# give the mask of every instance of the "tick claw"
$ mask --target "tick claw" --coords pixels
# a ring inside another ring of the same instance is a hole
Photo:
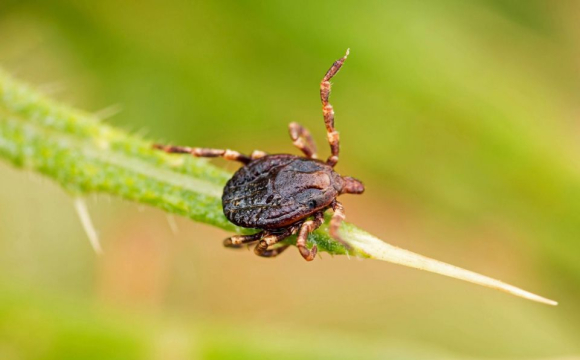
[[[311,250],[305,247],[300,247],[298,248],[303,258],[307,261],[311,261],[315,259],[317,252],[318,251],[317,246],[313,246]]]
[[[223,241],[223,245],[224,247],[233,248],[240,248],[244,245],[242,244],[234,244],[231,238],[228,238]]]
[[[318,250],[316,245],[314,246],[313,246],[311,250],[312,260],[316,257]]]

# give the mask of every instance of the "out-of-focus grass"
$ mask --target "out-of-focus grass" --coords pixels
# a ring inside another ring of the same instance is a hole
[[[186,316],[201,316],[209,325],[218,319],[240,336],[253,327],[258,332],[291,327],[307,334],[332,331],[361,344],[359,334],[390,345],[400,339],[422,347],[447,348],[459,357],[553,357],[579,353],[580,215],[578,118],[579,60],[578,3],[571,1],[442,1],[299,2],[159,2],[63,1],[50,2],[10,1],[0,3],[0,63],[23,79],[62,91],[53,95],[78,107],[96,111],[114,104],[122,104],[123,112],[110,120],[116,125],[175,143],[236,149],[247,153],[257,148],[273,152],[294,151],[286,135],[287,122],[298,121],[312,129],[322,150],[324,135],[317,91],[318,82],[331,61],[350,46],[352,55],[334,83],[332,98],[343,147],[339,172],[364,179],[368,192],[360,198],[345,198],[348,219],[401,246],[532,288],[560,300],[560,307],[547,310],[420,274],[387,266],[336,260],[305,264],[293,253],[269,263],[219,247],[224,234],[177,219],[181,232],[173,237],[169,231],[153,231],[166,225],[162,213],[141,212],[121,202],[92,201],[91,210],[104,237],[106,257],[95,261],[65,196],[54,188],[0,165],[0,270],[5,274],[0,293],[17,281],[43,290],[16,294],[15,302],[45,303],[50,310],[63,298],[78,296],[89,306],[123,297],[130,307],[148,303],[144,318],[178,319],[177,333],[190,334]],[[217,325],[204,342],[232,345],[214,357],[265,349],[253,336],[236,343],[221,339]],[[91,343],[103,353],[109,341],[74,341],[72,336],[62,347]],[[123,341],[125,353],[139,354],[141,339]],[[128,315],[119,315],[114,326],[138,328]],[[88,331],[108,317],[101,312],[84,323]],[[26,333],[31,324],[17,320],[9,333]],[[275,350],[295,355],[294,344],[289,341]],[[10,337],[15,352],[33,350]],[[85,317],[85,310],[68,307],[67,315]],[[53,327],[51,319],[39,315],[39,327]]]
[[[211,323],[191,317],[186,326],[181,320],[162,318],[134,311],[119,312],[105,307],[90,306],[82,301],[52,297],[30,290],[4,288],[0,298],[0,355],[3,360],[32,359],[121,359],[125,360],[151,358],[158,359],[351,359],[408,359],[451,360],[463,358],[432,346],[415,344],[403,341],[375,341],[359,336],[349,338],[335,332],[320,333],[302,329],[244,326],[219,321]]]

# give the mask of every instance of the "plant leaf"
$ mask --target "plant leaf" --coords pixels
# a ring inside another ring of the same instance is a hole
[[[205,160],[186,156],[169,155],[152,149],[152,142],[124,132],[100,122],[96,116],[51,101],[29,87],[12,78],[0,69],[0,156],[19,167],[39,172],[53,179],[74,196],[95,192],[106,193],[160,208],[167,212],[180,215],[234,232],[249,233],[256,230],[240,228],[230,223],[223,214],[221,204],[222,189],[231,174],[213,166]],[[433,272],[504,291],[531,300],[552,305],[557,303],[496,280],[389,245],[349,223],[342,226],[343,238],[353,246],[350,255],[381,260]],[[318,246],[319,250],[334,254],[346,254],[348,250],[329,236],[327,226],[323,226],[309,237],[309,242]]]

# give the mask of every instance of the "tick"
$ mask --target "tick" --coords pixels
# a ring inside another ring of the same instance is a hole
[[[334,210],[329,225],[330,235],[348,248],[348,244],[340,237],[339,228],[345,217],[343,205],[336,198],[342,194],[361,194],[364,190],[363,184],[355,178],[342,176],[333,170],[339,160],[339,135],[334,126],[334,112],[329,100],[331,85],[330,81],[342,67],[349,53],[348,49],[345,56],[334,62],[320,83],[320,93],[323,114],[331,154],[325,162],[317,159],[315,143],[309,131],[297,123],[293,122],[289,124],[289,133],[294,145],[304,153],[304,157],[288,154],[270,154],[260,151],[255,151],[249,156],[230,150],[158,145],[153,146],[168,153],[190,154],[197,157],[219,157],[240,162],[244,165],[237,171],[224,187],[222,198],[223,211],[228,220],[241,227],[261,229],[253,235],[234,235],[224,240],[224,246],[236,248],[258,242],[253,251],[258,255],[264,257],[276,257],[290,245],[275,246],[278,242],[294,234],[298,234],[296,245],[303,258],[308,261],[314,260],[318,247],[306,248],[308,234],[320,227],[324,221],[324,212],[328,209]]]

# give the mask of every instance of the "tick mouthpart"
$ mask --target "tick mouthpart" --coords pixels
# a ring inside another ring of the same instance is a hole
[[[350,177],[343,177],[344,185],[341,194],[347,193],[348,194],[362,194],[365,190],[364,186],[362,182],[354,178]]]

